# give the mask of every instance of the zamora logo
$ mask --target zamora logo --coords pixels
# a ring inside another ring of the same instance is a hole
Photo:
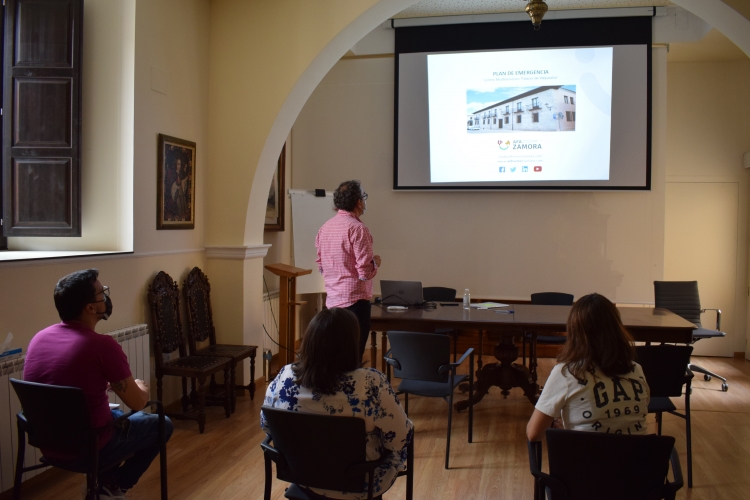
[[[510,141],[508,140],[504,142],[500,140],[497,140],[498,144],[501,150],[507,150],[510,146]]]

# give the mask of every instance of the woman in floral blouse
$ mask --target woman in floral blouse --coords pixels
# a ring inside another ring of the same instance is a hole
[[[364,419],[367,435],[367,460],[377,460],[383,451],[390,450],[389,459],[374,472],[374,495],[380,495],[390,488],[400,471],[405,469],[407,446],[413,436],[413,424],[407,417],[385,375],[374,369],[359,368],[359,325],[355,315],[342,307],[320,311],[312,320],[303,338],[299,362],[284,367],[267,389],[264,404],[268,406],[303,412],[357,417]],[[309,490],[326,498],[349,499],[367,498],[368,485],[366,481],[361,491],[351,492],[340,492],[313,488]],[[264,415],[261,410],[261,427],[268,432]]]

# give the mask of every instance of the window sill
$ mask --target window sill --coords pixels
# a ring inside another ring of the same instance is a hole
[[[26,251],[28,250],[20,251],[8,250],[10,251],[0,251],[0,267],[7,263],[31,263],[42,260],[70,258],[81,257],[85,258],[96,257],[104,257],[114,255],[132,254],[132,251]]]

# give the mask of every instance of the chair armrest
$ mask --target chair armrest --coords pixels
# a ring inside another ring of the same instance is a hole
[[[532,474],[536,477],[536,473],[541,473],[542,447],[542,441],[531,442],[533,441],[527,441],[528,454],[529,458],[530,470]]]
[[[272,435],[266,435],[266,437],[262,443],[261,442],[261,447],[264,452],[264,456],[275,462],[283,467],[287,466],[286,462],[282,455],[271,445],[272,439]]]
[[[384,359],[388,365],[394,367],[394,369],[400,370],[401,366],[400,362],[396,359],[388,357],[384,357]]]
[[[465,361],[468,356],[473,356],[474,348],[469,348],[462,356],[458,361],[440,366],[438,369],[438,373],[445,373],[451,370],[455,370],[457,368]]]
[[[374,470],[381,465],[386,462],[391,453],[390,449],[383,451],[378,459],[371,461],[362,462],[353,464],[347,469],[346,473],[347,477],[355,477],[366,473],[371,475]]]
[[[674,481],[668,484],[676,491],[683,487],[684,483],[679,457],[677,450],[674,448],[672,449],[670,460],[673,472]]]
[[[460,359],[453,363],[451,363],[451,366],[459,367],[467,358],[468,357],[474,353],[474,348],[469,348],[462,356]]]
[[[721,311],[720,309],[712,308],[705,308],[700,310],[700,314],[710,310],[716,311],[716,329],[717,331],[721,331]]]
[[[17,413],[17,425],[19,429],[25,432],[28,432],[29,425],[27,420],[25,416],[22,411],[21,411]]]

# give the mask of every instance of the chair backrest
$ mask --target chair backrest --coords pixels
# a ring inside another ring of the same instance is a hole
[[[9,379],[20,401],[24,416],[28,424],[27,432],[29,444],[38,448],[73,455],[88,455],[92,453],[95,433],[92,429],[86,397],[84,391],[78,387],[56,386],[12,379]]]
[[[425,301],[440,302],[452,302],[456,300],[457,294],[456,289],[444,287],[423,287],[423,298]]]
[[[572,306],[574,301],[574,296],[571,294],[556,292],[541,292],[531,294],[531,303],[535,305],[557,305]]]
[[[151,310],[154,336],[152,336],[154,345],[155,359],[157,367],[161,366],[162,360],[162,354],[171,353],[180,348],[180,356],[185,356],[186,352],[179,310],[179,292],[177,284],[166,272],[160,271],[154,279],[148,290],[148,299]]]
[[[401,365],[400,369],[394,368],[394,376],[403,379],[410,379],[445,383],[449,381],[449,372],[439,373],[438,369],[442,366],[450,364],[450,337],[446,335],[397,331],[390,331],[386,334],[390,343],[392,357]]]
[[[639,436],[555,429],[548,429],[546,433],[550,475],[564,483],[567,488],[567,498],[576,500],[652,498],[646,495],[664,487],[669,467],[670,456],[676,439],[670,436],[646,435]],[[566,498],[553,490],[553,498]]]
[[[364,491],[365,474],[350,477],[347,473],[349,466],[366,462],[366,430],[364,420],[360,418],[330,415],[311,414],[263,406],[262,408],[273,442],[273,446],[283,457],[283,463],[277,463],[277,477],[281,480],[310,487],[339,491],[358,492]]]
[[[636,346],[636,361],[641,365],[650,390],[650,397],[682,397],[682,388],[685,383],[686,370],[689,363],[693,347],[680,345],[655,345],[651,346]]]
[[[183,291],[187,305],[189,342],[191,354],[196,351],[196,342],[202,342],[208,339],[211,345],[216,344],[215,331],[212,318],[212,312],[210,298],[210,285],[207,277],[198,267],[194,267],[188,275],[183,285]]]
[[[654,281],[654,285],[655,307],[667,309],[676,314],[693,323],[698,327],[702,327],[700,316],[700,301],[697,281]]]

